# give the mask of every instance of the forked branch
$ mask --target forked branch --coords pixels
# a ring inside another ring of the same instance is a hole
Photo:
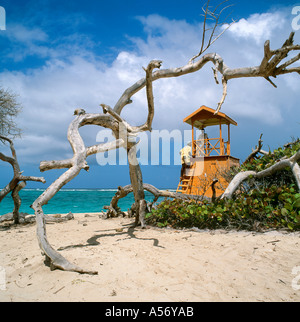
[[[278,162],[272,166],[264,170],[259,172],[251,171],[247,171],[238,173],[230,183],[221,198],[222,199],[226,198],[231,199],[233,195],[238,188],[244,181],[250,177],[256,179],[264,178],[265,177],[270,176],[279,171],[283,170],[288,167],[292,170],[295,179],[300,192],[300,168],[298,162],[300,159],[300,150],[288,159],[283,159]]]
[[[168,69],[162,69],[155,71],[152,75],[152,81],[164,78],[180,77],[181,76],[199,71],[208,63],[212,63],[214,67],[214,77],[216,81],[218,72],[222,75],[223,94],[221,99],[217,106],[216,113],[219,111],[224,103],[227,92],[227,85],[229,80],[233,79],[249,77],[260,77],[266,79],[275,85],[271,80],[270,77],[276,78],[278,76],[290,73],[296,73],[300,74],[300,67],[289,67],[294,63],[300,60],[300,55],[297,55],[285,63],[281,64],[282,60],[288,56],[291,52],[300,50],[300,45],[293,45],[294,37],[294,33],[291,33],[289,37],[285,42],[282,47],[276,50],[271,50],[269,41],[265,43],[264,50],[264,56],[260,65],[251,67],[234,68],[234,69],[229,68],[225,63],[222,57],[216,53],[205,54],[198,60],[181,67]],[[114,112],[120,115],[124,107],[128,104],[132,102],[132,96],[146,86],[147,81],[145,77],[137,82],[126,90],[115,105]]]
[[[270,78],[271,76],[276,78],[279,75],[283,74],[296,72],[300,74],[300,67],[286,68],[300,60],[300,53],[294,57],[285,62],[280,65],[281,62],[287,57],[290,52],[300,50],[300,45],[294,45],[294,37],[295,33],[293,31],[289,37],[284,43],[280,49],[274,50],[270,50],[270,41],[266,41],[264,47],[264,57],[261,63],[259,68],[261,73],[265,73],[264,77],[275,87],[278,87],[274,83]]]
[[[154,197],[153,201],[147,205],[150,212],[150,208],[160,197],[167,198],[171,198],[184,200],[188,201],[189,200],[196,200],[198,201],[206,199],[204,196],[190,195],[179,193],[172,192],[167,190],[161,190],[157,188],[152,185],[144,183],[143,185],[143,189],[151,193]],[[118,190],[115,195],[112,199],[109,206],[105,206],[104,209],[107,209],[107,217],[115,217],[123,213],[118,206],[118,201],[123,198],[127,196],[128,194],[133,192],[133,185],[128,185],[123,187],[118,187]]]
[[[32,181],[46,183],[45,179],[41,177],[27,176],[23,176],[19,165],[15,148],[12,140],[4,136],[0,136],[0,140],[3,142],[8,142],[10,146],[11,156],[7,156],[0,152],[0,160],[7,162],[12,165],[13,171],[13,177],[9,183],[0,191],[0,203],[11,191],[14,204],[13,216],[15,224],[19,224],[20,220],[19,215],[19,211],[21,204],[21,200],[19,196],[19,192],[26,186],[26,181]]]
[[[257,154],[260,153],[264,155],[268,155],[269,153],[266,151],[262,150],[263,143],[262,138],[263,134],[261,134],[259,139],[258,144],[252,151],[248,157],[245,160],[243,164],[245,164],[249,162],[255,158],[256,158]]]
[[[221,37],[235,22],[236,21],[233,21],[224,28],[223,31],[216,35],[216,30],[220,25],[224,25],[226,23],[224,22],[220,22],[220,20],[221,16],[224,11],[232,6],[233,5],[229,5],[224,7],[218,12],[219,7],[223,6],[224,4],[228,2],[228,0],[226,0],[222,2],[218,5],[216,7],[212,12],[210,9],[210,0],[208,0],[206,4],[202,9],[204,13],[202,36],[202,38],[201,47],[199,53],[194,56],[189,60],[189,64],[191,64],[199,57]],[[214,23],[213,27],[209,28],[208,27],[208,20],[212,20],[215,22]],[[210,29],[211,30],[208,42],[206,44],[206,37],[207,33]],[[227,19],[226,17],[225,22]]]
[[[118,126],[112,118],[102,114],[86,114],[84,110],[80,109],[77,109],[74,114],[76,117],[70,125],[68,131],[68,139],[73,151],[74,155],[72,159],[58,161],[42,162],[40,166],[42,171],[61,168],[67,168],[68,170],[64,173],[46,189],[40,197],[36,199],[32,206],[35,212],[37,225],[37,235],[39,244],[49,263],[52,269],[58,268],[63,270],[91,274],[97,274],[96,271],[82,269],[78,266],[71,263],[55,250],[51,246],[47,239],[46,231],[45,218],[42,207],[66,184],[78,175],[81,170],[89,171],[89,167],[86,161],[87,156],[97,153],[102,152],[121,147],[124,143],[124,141],[120,139],[107,143],[95,145],[90,147],[86,147],[80,135],[79,130],[81,126],[93,124],[109,128],[113,131],[117,131]]]

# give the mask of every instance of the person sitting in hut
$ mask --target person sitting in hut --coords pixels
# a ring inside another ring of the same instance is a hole
[[[191,154],[192,150],[191,146],[192,144],[190,141],[184,148],[180,150],[181,158],[181,163],[182,165],[180,179],[181,182],[183,178],[185,173],[185,170],[190,168],[191,166]]]
[[[205,129],[201,130],[202,133],[199,136],[197,140],[198,145],[199,149],[199,153],[201,156],[205,155],[206,146],[209,144],[207,138],[208,140],[208,136],[206,132],[205,133]]]

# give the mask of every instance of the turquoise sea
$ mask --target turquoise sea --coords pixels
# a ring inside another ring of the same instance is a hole
[[[57,193],[43,209],[45,214],[63,214],[71,212],[75,213],[94,212],[102,212],[104,206],[109,205],[112,198],[115,194],[117,190],[109,189],[63,189]],[[22,202],[20,212],[31,214],[35,213],[29,206],[45,191],[41,189],[25,189],[20,192],[20,195]],[[0,216],[13,211],[13,202],[10,194],[3,199],[3,200],[0,204]],[[118,204],[122,211],[126,211],[130,208],[134,201],[134,198],[131,192],[128,196],[120,200]],[[153,201],[153,195],[145,190],[146,201]]]

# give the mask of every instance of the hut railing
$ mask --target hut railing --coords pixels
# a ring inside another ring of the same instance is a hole
[[[224,142],[224,139],[218,138],[206,138],[208,139],[204,139],[196,140],[194,142],[193,153],[196,157],[203,156],[207,156],[218,155],[222,156],[224,155],[228,155],[228,151],[229,145],[228,147],[228,142]]]

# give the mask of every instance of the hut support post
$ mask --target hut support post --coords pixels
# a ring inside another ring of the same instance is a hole
[[[220,154],[221,156],[224,155],[224,148],[222,136],[222,125],[220,120]]]
[[[194,124],[192,120],[192,153],[193,159],[196,155],[196,145],[194,133]]]
[[[230,140],[230,124],[228,124],[228,136],[227,151],[227,155],[230,155],[231,151],[231,147],[230,142],[231,138]]]

